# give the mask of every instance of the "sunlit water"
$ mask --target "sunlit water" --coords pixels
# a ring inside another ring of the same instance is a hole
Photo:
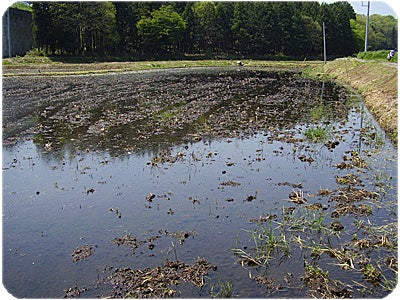
[[[379,224],[396,220],[397,166],[397,155],[395,150],[363,106],[357,103],[349,107],[348,115],[342,123],[330,122],[335,136],[341,136],[340,144],[333,150],[326,147],[323,142],[308,142],[303,133],[310,126],[304,122],[298,122],[280,133],[290,132],[293,136],[304,138],[303,142],[291,143],[274,139],[277,133],[267,130],[248,137],[226,138],[204,138],[200,141],[188,143],[171,143],[170,155],[179,158],[174,162],[152,164],[152,159],[160,152],[144,149],[140,154],[131,152],[115,156],[104,150],[95,151],[71,150],[67,143],[61,151],[48,153],[30,140],[3,148],[3,282],[8,291],[17,297],[63,297],[65,290],[75,285],[88,288],[80,297],[96,297],[105,294],[108,287],[100,283],[107,274],[107,266],[137,268],[157,267],[167,259],[194,263],[200,256],[219,268],[210,272],[202,289],[184,284],[176,287],[178,297],[210,297],[210,287],[224,281],[233,281],[233,295],[241,297],[262,297],[267,295],[266,288],[248,277],[257,270],[242,267],[232,251],[236,246],[254,247],[249,231],[255,226],[249,221],[266,213],[281,214],[282,207],[294,206],[288,200],[289,193],[296,189],[286,183],[301,184],[304,195],[318,193],[319,188],[334,189],[338,187],[334,176],[344,176],[347,171],[334,168],[349,150],[368,153],[365,159],[371,168],[360,175],[367,187],[375,191],[377,181],[384,181],[386,187],[384,195],[370,219]],[[113,244],[112,240],[129,232],[143,242],[153,236],[158,236],[151,251],[145,242],[133,254],[130,248]],[[295,252],[291,263],[273,267],[273,277],[280,278],[291,271],[298,279],[303,273],[303,263],[300,252]],[[73,264],[71,253],[75,248],[84,244],[95,245],[93,256]],[[277,297],[301,297],[306,295],[297,278],[297,286],[268,294]],[[166,232],[190,231],[196,233],[181,243]],[[376,130],[380,140],[362,138],[360,127]],[[312,162],[300,161],[301,154],[312,158]],[[151,193],[156,195],[150,202],[145,198]],[[328,205],[325,197],[321,203]]]

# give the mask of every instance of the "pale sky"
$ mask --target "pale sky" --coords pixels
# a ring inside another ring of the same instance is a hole
[[[391,15],[397,18],[400,12],[399,9],[400,9],[398,0],[388,0],[386,1],[370,1],[370,15],[374,14],[387,15]],[[367,5],[368,1],[349,1],[349,2],[353,7],[356,13],[366,15],[367,13]]]

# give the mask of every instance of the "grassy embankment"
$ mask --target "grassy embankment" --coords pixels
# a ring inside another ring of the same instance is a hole
[[[237,65],[236,61],[228,60],[196,60],[192,61],[188,60],[183,60],[181,61],[148,61],[126,62],[102,62],[86,64],[74,63],[68,64],[57,62],[33,64],[22,64],[18,65],[14,63],[10,64],[3,64],[3,76],[7,77],[12,76],[28,76],[35,75],[39,76],[46,75],[75,75],[98,74],[116,72],[143,71],[145,70],[192,67],[218,67],[235,66]],[[278,68],[283,67],[289,69],[294,67],[298,67],[299,63],[295,61],[276,62],[258,61],[244,61],[246,66],[257,67],[274,67]]]
[[[389,50],[381,50],[377,51],[373,51],[363,52],[358,53],[357,57],[358,59],[369,60],[379,61],[384,62],[388,61],[387,58],[387,56],[389,52]],[[394,57],[389,61],[391,62],[398,62],[398,52],[395,52],[395,53]]]
[[[97,74],[113,72],[120,72],[139,71],[157,69],[193,67],[216,67],[237,66],[237,61],[225,59],[217,60],[176,60],[154,61],[100,62],[87,62],[69,58],[61,59],[56,59],[43,56],[29,55],[23,57],[5,58],[2,63],[3,67],[3,77],[16,76],[28,76],[35,75],[39,76],[48,75],[74,75]],[[299,70],[307,66],[315,66],[320,64],[320,62],[312,61],[276,61],[254,60],[242,60],[245,66],[250,67],[266,67],[276,69],[295,69]]]
[[[397,64],[391,64],[373,61],[365,61],[349,58],[339,59],[329,62],[325,65],[307,69],[305,73],[311,76],[332,78],[345,85],[349,85],[362,95],[368,108],[393,142],[397,147],[398,133],[398,75]]]

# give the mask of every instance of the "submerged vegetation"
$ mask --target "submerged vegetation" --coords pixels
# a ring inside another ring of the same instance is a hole
[[[220,279],[218,282],[218,285],[212,285],[210,291],[212,297],[215,298],[231,298],[232,296],[233,283],[230,281],[222,282]]]
[[[330,119],[333,112],[332,107],[324,103],[318,103],[320,104],[316,105],[310,109],[310,114],[312,121],[316,123],[319,122],[325,123],[326,122]]]
[[[194,264],[190,265],[180,262],[167,260],[162,267],[157,267],[152,269],[148,268],[141,270],[134,270],[127,268],[110,268],[111,274],[106,278],[105,282],[113,285],[113,293],[108,297],[115,298],[166,298],[174,296],[176,292],[172,287],[177,285],[182,282],[189,282],[201,288],[204,284],[204,277],[208,274],[209,270],[216,270],[216,266],[212,265],[203,259],[198,259]]]
[[[308,194],[308,198],[318,198],[316,202],[311,203],[305,199],[303,191],[290,193],[289,200],[297,206],[283,207],[282,213],[277,216],[266,212],[258,219],[250,220],[257,226],[250,231],[253,239],[253,246],[241,248],[238,244],[233,250],[242,266],[260,274],[252,277],[258,282],[265,284],[269,291],[282,285],[289,285],[278,280],[273,282],[271,271],[285,264],[290,264],[300,251],[303,258],[304,275],[302,279],[308,288],[308,295],[312,297],[325,298],[336,298],[360,296],[368,296],[368,288],[385,294],[392,291],[397,284],[397,238],[397,222],[386,222],[382,225],[376,225],[370,218],[381,206],[381,202],[384,197],[385,189],[380,189],[378,184],[371,190],[365,190],[360,174],[369,167],[357,152],[352,152],[351,157],[343,156],[343,162],[348,170],[355,168],[357,172],[348,174],[342,177],[336,176],[337,190],[320,189],[316,194]],[[334,269],[337,268],[353,274],[353,284],[345,283],[339,280],[341,273]],[[263,267],[260,271],[253,270],[253,266]],[[342,170],[342,162],[337,166]],[[353,215],[354,219],[349,219],[349,215]],[[352,161],[351,166],[345,163]],[[362,284],[362,278],[367,281]],[[392,198],[391,203],[396,200]]]
[[[382,227],[371,224],[369,220],[363,221],[359,220],[345,228],[336,217],[331,216],[320,207],[316,210],[305,207],[289,207],[284,210],[281,218],[264,222],[260,221],[256,222],[257,228],[251,231],[254,243],[253,251],[246,251],[238,247],[233,250],[242,265],[247,268],[257,266],[265,268],[263,272],[253,278],[259,282],[268,282],[268,291],[273,286],[285,284],[279,281],[272,283],[268,273],[282,264],[288,263],[301,251],[304,262],[304,281],[308,287],[308,294],[313,297],[334,298],[350,297],[367,293],[364,289],[367,283],[362,283],[359,274],[363,274],[364,279],[376,289],[378,285],[383,292],[391,292],[397,283],[397,224],[390,223]],[[356,283],[351,285],[339,281],[338,273],[334,268],[352,272]],[[355,231],[351,240],[343,243],[343,239],[351,233]],[[322,268],[326,268],[336,275],[332,278],[329,271],[322,271]],[[392,279],[387,279],[384,274]],[[254,268],[251,272],[257,272]]]

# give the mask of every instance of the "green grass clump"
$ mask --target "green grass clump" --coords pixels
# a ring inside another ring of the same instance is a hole
[[[390,51],[391,50],[381,50],[377,51],[373,51],[363,52],[359,52],[357,56],[358,59],[370,60],[381,61],[387,61],[387,56]],[[397,62],[398,60],[398,56],[397,52],[396,52],[394,57],[389,61],[392,62]]]
[[[327,105],[323,104],[320,104],[310,109],[310,115],[313,122],[322,122],[327,121],[332,114],[332,112],[331,108]]]
[[[212,285],[211,287],[211,291],[210,291],[212,298],[230,298],[232,297],[232,293],[233,285],[231,281],[229,281],[223,282],[219,280],[219,287],[217,286]]]
[[[307,138],[313,142],[325,141],[324,140],[328,138],[329,129],[326,127],[319,127],[320,126],[316,127],[310,128],[304,133]]]

